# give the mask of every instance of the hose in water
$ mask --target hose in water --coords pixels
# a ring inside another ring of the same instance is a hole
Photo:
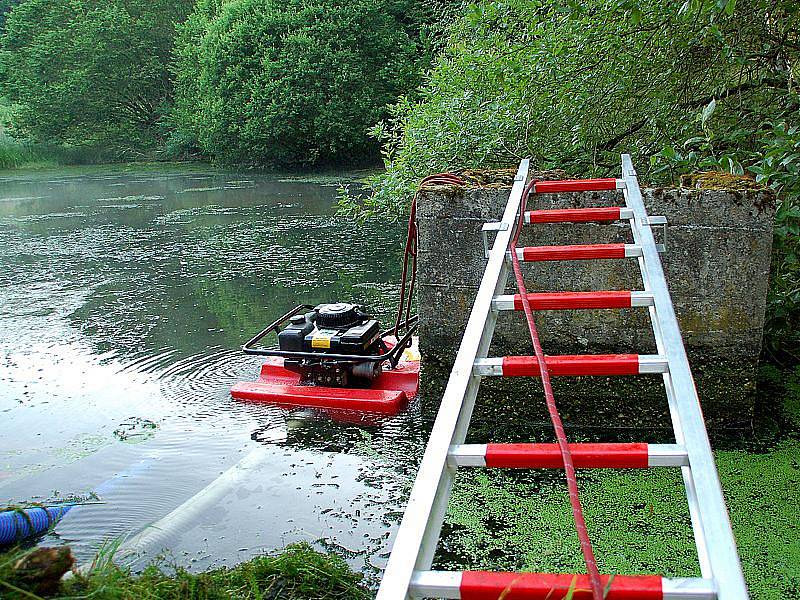
[[[441,173],[425,177],[420,183],[415,193],[411,204],[401,277],[400,298],[393,334],[398,341],[401,337],[400,331],[410,320],[416,276],[418,233],[416,222],[416,211],[418,195],[423,187],[429,185],[465,185],[464,180],[454,173]]]
[[[7,510],[0,512],[0,546],[12,544],[23,539],[47,532],[57,522],[71,509],[73,505],[63,505],[50,507],[34,507],[16,510]]]

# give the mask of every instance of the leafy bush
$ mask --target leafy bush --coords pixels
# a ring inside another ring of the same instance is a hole
[[[709,129],[706,136],[689,139],[680,148],[666,147],[651,159],[656,173],[667,172],[674,174],[700,170],[717,170],[749,175],[776,191],[778,202],[775,218],[771,279],[768,301],[766,329],[766,348],[778,361],[787,358],[792,362],[800,362],[800,127],[781,122],[765,122],[758,130],[746,132],[755,139],[748,143],[735,139],[743,133],[737,131],[727,135],[731,138],[720,144],[728,149],[721,154],[715,152],[711,138],[718,139]]]
[[[774,249],[772,265],[772,279],[768,302],[767,341],[774,352],[790,352],[794,361],[800,361],[798,354],[800,347],[800,128],[782,123],[774,127],[773,134],[766,142],[757,162],[749,167],[749,171],[756,174],[757,179],[769,184],[778,194],[779,201],[774,232]]]
[[[591,2],[550,3],[543,0],[474,3],[454,26],[446,49],[438,58],[417,101],[403,99],[395,105],[389,119],[373,133],[383,139],[388,175],[378,184],[371,208],[394,210],[397,196],[422,176],[448,168],[507,165],[529,155],[537,168],[558,167],[583,176],[617,171],[620,150],[630,152],[640,166],[667,145],[674,146],[698,134],[712,114],[718,133],[742,130],[741,138],[752,145],[754,128],[767,119],[778,120],[798,109],[797,95],[792,91],[796,76],[800,18],[791,0],[708,1],[689,0],[683,7],[673,0],[658,0],[639,5],[635,0],[595,0]]]
[[[7,15],[16,5],[20,4],[22,0],[0,0],[0,32],[3,30],[7,16]]]
[[[159,123],[171,93],[171,85],[168,68],[176,24],[194,3],[190,0],[74,0],[67,2],[56,0],[26,0],[9,13],[1,43],[5,90],[12,101],[19,105],[13,117],[15,136],[29,138],[34,142],[60,143],[81,146],[104,146],[123,154],[150,146],[159,135]]]
[[[385,106],[418,83],[418,20],[415,16],[415,3],[409,0],[356,0],[345,3],[322,0],[201,0],[181,30],[177,53],[177,120],[179,134],[187,141],[195,140],[205,153],[226,163],[292,165],[361,158],[376,146],[366,135],[367,129],[385,115]]]

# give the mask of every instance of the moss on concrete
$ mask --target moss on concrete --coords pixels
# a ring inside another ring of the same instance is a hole
[[[492,169],[488,170],[470,169],[455,171],[464,181],[465,185],[425,185],[424,190],[439,192],[446,196],[453,195],[461,195],[467,189],[473,188],[494,189],[510,188],[513,184],[517,169],[512,167],[505,169]],[[559,170],[547,170],[545,171],[533,171],[529,173],[529,178],[542,181],[557,180],[566,178],[566,172]]]
[[[742,191],[752,190],[763,191],[767,189],[761,184],[755,181],[752,177],[735,175],[729,173],[714,171],[709,171],[683,175],[681,177],[680,183],[682,187],[700,189],[712,189]]]

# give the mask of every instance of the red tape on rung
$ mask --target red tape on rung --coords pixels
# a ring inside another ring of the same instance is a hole
[[[585,309],[622,308],[631,308],[631,291],[595,291],[591,292],[556,292],[534,293],[527,294],[530,305],[533,310]],[[519,311],[523,310],[522,299],[518,293],[514,298],[514,308]]]
[[[548,261],[616,258],[624,258],[626,244],[592,244],[587,245],[544,246],[528,247],[522,247],[523,261]]]
[[[616,190],[617,180],[614,178],[602,178],[600,179],[566,180],[548,181],[536,181],[534,189],[534,193],[548,193],[571,192]]]
[[[603,207],[599,208],[573,209],[540,210],[527,212],[528,222],[532,224],[541,223],[574,223],[608,221],[615,221],[620,219],[620,207]]]
[[[649,467],[648,445],[644,443],[589,443],[585,444],[568,444],[576,468],[645,468]],[[492,468],[564,468],[563,459],[558,444],[488,444],[485,456],[486,466]]]
[[[462,575],[460,594],[461,600],[563,600],[571,593],[572,600],[590,600],[592,597],[588,575],[521,573],[472,571],[465,571]],[[638,576],[620,576],[613,577],[605,600],[663,600],[662,577],[648,575]],[[604,574],[601,578],[603,586],[608,586],[609,576]]]
[[[549,356],[545,358],[551,375],[556,376],[573,376],[592,375],[603,376],[626,375],[639,375],[639,356],[635,354],[619,354],[617,355],[573,355]],[[503,376],[540,376],[541,372],[537,359],[531,356],[507,356],[503,358],[502,366]]]

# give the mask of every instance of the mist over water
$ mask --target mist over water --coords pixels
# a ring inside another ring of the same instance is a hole
[[[227,392],[236,381],[256,379],[261,360],[240,353],[241,343],[295,304],[353,300],[364,304],[386,324],[394,317],[404,225],[359,225],[335,216],[336,186],[248,175],[144,172],[89,176],[38,174],[0,179],[0,504],[96,492],[103,502],[73,509],[45,543],[70,543],[81,561],[89,559],[104,540],[135,534],[179,506],[256,447],[267,448],[267,462],[190,527],[169,539],[169,556],[193,568],[230,564],[301,539],[345,554],[354,567],[372,574],[385,563],[392,528],[396,525],[424,436],[418,407],[383,423],[361,427],[302,410],[290,412],[267,406],[234,402]]]

